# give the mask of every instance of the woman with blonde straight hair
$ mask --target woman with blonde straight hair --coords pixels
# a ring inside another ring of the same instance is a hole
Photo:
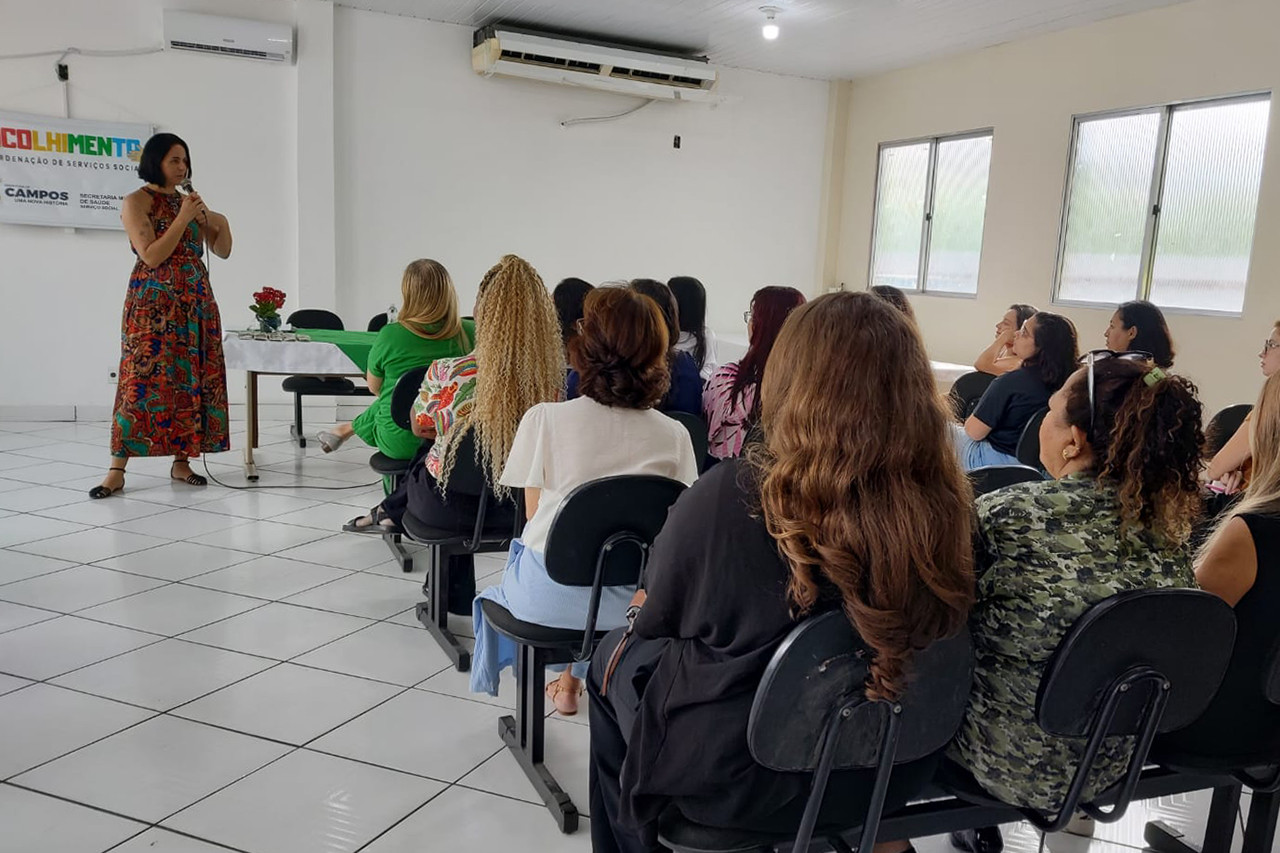
[[[366,379],[369,388],[378,398],[351,423],[342,423],[329,430],[321,430],[317,436],[323,450],[328,453],[338,449],[353,433],[391,459],[412,459],[421,443],[419,438],[395,424],[390,411],[391,398],[397,381],[403,373],[439,359],[463,355],[471,351],[475,338],[474,322],[460,320],[456,292],[448,271],[437,260],[421,259],[409,263],[402,277],[402,306],[396,322],[387,325],[379,333],[369,354]]]
[[[1280,479],[1280,375],[1272,374],[1266,381],[1253,411],[1250,447],[1253,463],[1251,478],[1239,503],[1225,515],[1198,554],[1195,569],[1198,584],[1234,607],[1237,625],[1236,642],[1226,675],[1210,707],[1193,725],[1158,740],[1156,750],[1161,754],[1186,754],[1242,761],[1239,766],[1255,765],[1257,756],[1274,756],[1280,748],[1280,709],[1265,698],[1261,688],[1265,681],[1269,655],[1280,640],[1280,622],[1275,615],[1280,608]]]
[[[476,452],[496,500],[487,512],[498,523],[511,516],[510,490],[499,481],[524,412],[538,403],[557,401],[563,396],[564,363],[559,324],[553,301],[536,270],[521,257],[506,254],[481,280],[475,308],[477,345],[469,355],[434,361],[427,371],[412,418],[414,434],[425,443],[398,488],[367,515],[349,521],[343,530],[364,533],[399,528],[406,511],[433,527],[462,531],[471,530],[478,505],[474,499],[448,492],[448,482],[464,438],[473,433]],[[451,573],[450,610],[470,614],[475,587],[469,559],[459,560]]]

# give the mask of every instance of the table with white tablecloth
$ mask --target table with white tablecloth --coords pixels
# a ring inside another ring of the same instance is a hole
[[[258,480],[253,453],[259,441],[257,378],[262,375],[334,377],[365,376],[365,359],[374,334],[365,332],[328,333],[328,337],[342,336],[343,346],[331,340],[293,340],[277,341],[241,338],[238,332],[227,331],[222,344],[227,369],[241,369],[246,371],[246,438],[244,450],[244,469],[247,480]],[[301,330],[319,337],[319,331]]]

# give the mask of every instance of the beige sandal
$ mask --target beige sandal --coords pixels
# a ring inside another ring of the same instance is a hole
[[[585,685],[579,681],[577,689],[573,690],[564,686],[561,680],[557,678],[547,684],[545,691],[547,698],[551,700],[557,712],[566,717],[573,716],[578,713],[578,699],[585,691]]]

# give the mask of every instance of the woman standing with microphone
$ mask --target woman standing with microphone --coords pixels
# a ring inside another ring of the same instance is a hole
[[[171,478],[193,485],[206,485],[206,479],[193,473],[187,460],[202,453],[229,449],[226,379],[221,342],[221,322],[203,260],[204,244],[219,258],[228,258],[233,244],[227,217],[209,210],[190,186],[191,166],[188,145],[178,136],[163,132],[147,140],[137,171],[146,185],[124,198],[121,216],[136,259],[124,304],[121,359],[111,434],[111,467],[102,484],[90,490],[90,498],[106,498],[123,488],[126,462],[132,456],[173,456]]]

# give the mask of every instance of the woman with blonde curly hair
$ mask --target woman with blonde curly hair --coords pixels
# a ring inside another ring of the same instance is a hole
[[[839,607],[873,651],[866,695],[894,698],[907,686],[914,652],[963,628],[973,594],[970,524],[972,493],[950,444],[947,413],[938,398],[925,348],[915,324],[891,304],[870,293],[841,292],[795,307],[783,325],[767,363],[760,392],[763,441],[744,458],[719,463],[679,498],[654,545],[646,572],[647,591],[626,642],[615,631],[600,644],[588,676],[591,711],[591,829],[596,853],[655,850],[657,817],[670,806],[702,825],[787,833],[799,822],[811,784],[806,774],[774,772],[753,762],[745,734],[754,694],[771,656],[796,622]],[[833,773],[821,822],[865,809],[873,788],[870,770]],[[929,781],[937,755],[894,768],[886,808],[903,803]]]
[[[433,527],[470,531],[478,507],[474,499],[448,493],[448,481],[462,438],[474,432],[477,451],[496,499],[494,520],[511,513],[510,490],[499,481],[523,414],[535,404],[557,400],[562,396],[564,366],[557,315],[550,296],[536,270],[524,259],[507,254],[482,278],[475,307],[476,337],[475,350],[465,356],[435,360],[429,367],[413,412],[413,430],[418,440],[435,439],[423,447],[400,487],[367,515],[344,525],[347,532],[376,532],[399,528],[406,510]],[[450,592],[451,609],[468,614],[475,586],[472,572],[452,572],[458,586]]]

